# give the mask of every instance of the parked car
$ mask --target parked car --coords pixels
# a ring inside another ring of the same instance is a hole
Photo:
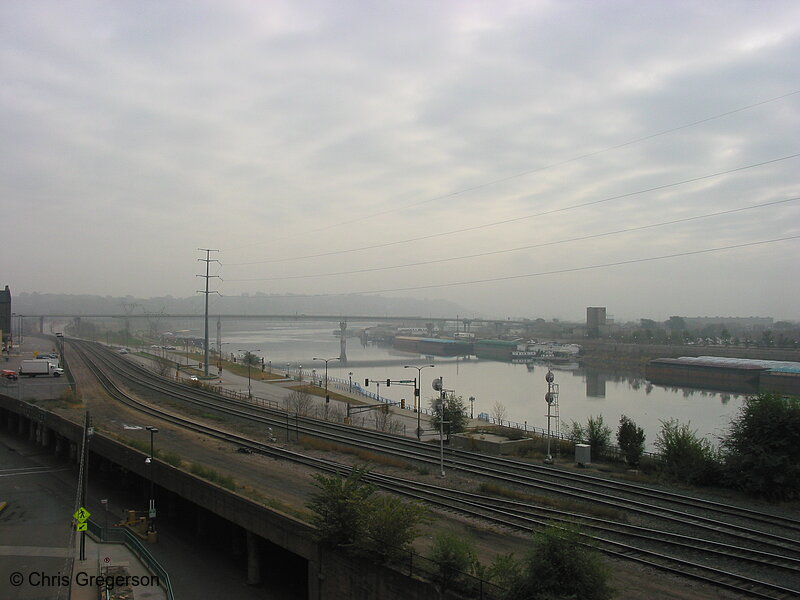
[[[0,370],[0,376],[10,380],[16,380],[18,379],[18,375],[15,371],[11,370]]]

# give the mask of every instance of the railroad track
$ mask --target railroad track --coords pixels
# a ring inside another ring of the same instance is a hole
[[[556,490],[559,495],[605,505],[637,514],[648,521],[687,525],[696,535],[598,518],[588,514],[544,508],[533,503],[482,495],[370,472],[367,479],[383,488],[442,508],[490,521],[518,531],[553,523],[565,526],[579,526],[585,541],[606,553],[759,597],[776,599],[800,597],[800,540],[800,521],[743,508],[624,482],[614,482],[605,479],[507,459],[488,458],[474,453],[452,452],[447,465],[465,473],[535,489]],[[95,344],[69,340],[112,397],[132,407],[185,428],[276,458],[294,461],[326,472],[348,472],[351,466],[302,454],[225,431],[144,403],[125,393],[111,378],[118,378],[204,409],[221,410],[226,414],[282,429],[287,423],[286,411],[227,398],[157,376]],[[425,464],[438,465],[438,450],[417,441],[299,416],[294,423],[298,434],[316,436],[344,444],[355,445]],[[723,520],[705,516],[701,512],[727,518]],[[699,538],[699,532],[710,534]]]

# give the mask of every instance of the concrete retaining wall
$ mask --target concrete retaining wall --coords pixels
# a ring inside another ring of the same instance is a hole
[[[155,484],[276,545],[308,560],[308,597],[315,599],[379,598],[389,600],[403,600],[410,598],[433,600],[440,597],[432,584],[408,577],[397,571],[362,560],[356,561],[339,552],[323,550],[314,539],[315,530],[312,526],[287,515],[263,506],[245,497],[157,460],[153,465],[153,479]],[[32,404],[0,394],[0,412],[5,411],[0,420],[20,435],[27,434],[44,446],[52,446],[57,450],[70,445],[70,458],[76,458],[76,448],[82,438],[82,426]],[[145,463],[146,454],[97,432],[90,441],[90,452],[121,466],[145,480],[150,478],[150,466]]]

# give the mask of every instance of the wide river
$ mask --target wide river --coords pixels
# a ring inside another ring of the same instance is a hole
[[[348,338],[347,345],[348,366],[343,367],[332,361],[328,362],[329,376],[364,384],[364,379],[385,380],[413,379],[418,370],[403,368],[405,364],[435,364],[434,368],[423,369],[421,391],[424,406],[436,394],[430,386],[434,377],[442,377],[445,388],[463,396],[468,412],[471,408],[468,398],[474,397],[474,417],[483,412],[494,415],[496,402],[505,408],[506,419],[537,428],[547,428],[547,407],[544,397],[547,390],[546,365],[527,366],[474,358],[444,358],[405,353],[375,345],[363,346],[359,338]],[[653,444],[661,428],[660,421],[675,417],[715,444],[743,403],[745,395],[651,385],[641,378],[616,376],[607,372],[579,368],[565,369],[553,366],[555,382],[559,387],[559,411],[562,425],[575,421],[585,424],[589,416],[602,416],[615,435],[620,415],[626,415],[645,430],[647,450],[654,450]],[[223,352],[227,355],[249,350],[270,362],[273,371],[286,372],[287,367],[296,374],[299,364],[307,372],[315,368],[319,378],[324,372],[324,363],[311,359],[338,357],[340,350],[339,338],[333,335],[333,323],[267,324],[254,327],[253,322],[228,322],[222,334]],[[380,385],[380,395],[397,401],[404,397],[409,403],[413,402],[413,387]],[[213,336],[210,341],[213,347],[216,341]],[[374,384],[368,389],[376,392]]]

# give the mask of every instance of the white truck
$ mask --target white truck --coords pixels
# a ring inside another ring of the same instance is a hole
[[[31,359],[29,360],[22,360],[18,372],[20,376],[36,377],[38,375],[57,377],[61,376],[65,372],[57,364],[47,359]]]

